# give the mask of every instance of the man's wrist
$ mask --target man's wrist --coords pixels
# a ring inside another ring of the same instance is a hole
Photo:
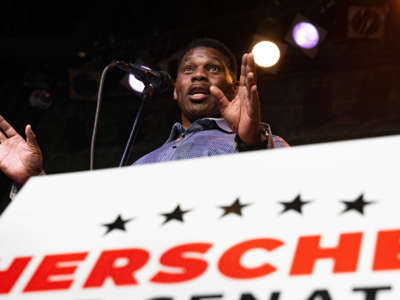
[[[234,140],[236,149],[240,152],[257,150],[266,149],[268,148],[268,138],[265,133],[261,130],[260,131],[260,142],[259,142],[252,144],[248,144],[243,141],[238,134],[236,134]]]
[[[35,176],[39,176],[46,175],[45,171],[42,168],[41,171],[35,172],[35,174],[30,176],[25,179],[21,181],[19,181],[15,180],[13,183],[14,189],[16,192],[15,194],[22,188],[29,179],[30,178]]]
[[[250,151],[255,150],[259,150],[266,149],[275,148],[274,140],[273,137],[269,124],[265,123],[261,123],[260,130],[260,142],[253,144],[248,144],[243,141],[237,133],[234,139],[235,147],[238,152]]]

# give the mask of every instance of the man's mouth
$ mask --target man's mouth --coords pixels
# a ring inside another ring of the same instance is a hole
[[[190,99],[192,100],[199,101],[206,99],[210,95],[210,91],[208,86],[195,86],[191,87],[188,94]]]

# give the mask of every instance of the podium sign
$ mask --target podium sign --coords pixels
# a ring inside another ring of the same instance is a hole
[[[377,300],[400,299],[400,202],[399,171],[400,136],[378,138],[235,154],[139,166],[36,177],[31,179],[0,218],[0,299],[149,300],[241,299],[286,300]]]

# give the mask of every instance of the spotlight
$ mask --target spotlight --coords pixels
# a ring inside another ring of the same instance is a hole
[[[291,25],[289,30],[286,34],[284,40],[293,46],[299,49],[311,58],[315,57],[318,52],[318,48],[321,43],[325,38],[327,34],[326,30],[314,24],[304,16],[297,14]]]
[[[347,34],[349,38],[362,39],[374,39],[381,40],[384,38],[385,14],[384,7],[380,6],[350,6],[348,9],[348,23]]]
[[[132,91],[139,96],[142,94],[145,88],[145,84],[131,73],[125,72],[120,81],[121,85],[130,91],[130,94]],[[136,65],[140,65],[145,68],[147,68],[148,67],[144,66],[145,62],[141,58],[137,58],[134,63]]]
[[[136,78],[134,75],[130,74],[128,76],[128,81],[130,86],[134,91],[138,93],[142,93],[145,87],[144,83]]]
[[[31,106],[32,107],[37,108],[41,110],[45,110],[49,108],[51,106],[52,102],[52,98],[50,92],[46,89],[35,89],[37,90],[33,90],[29,97],[29,102]]]
[[[251,52],[253,53],[255,62],[258,66],[266,68],[271,67],[276,64],[279,60],[280,56],[280,51],[278,46],[274,43],[270,41],[261,41],[263,42],[258,42],[253,48]]]
[[[43,70],[36,70],[37,67],[33,67],[33,70],[29,70],[24,76],[23,85],[27,90],[28,99],[30,107],[40,110],[46,110],[52,105],[53,101],[51,90],[51,85],[50,74]]]
[[[299,47],[307,49],[311,49],[318,45],[319,39],[319,35],[318,31],[314,25],[310,23],[306,22],[300,22],[294,26],[292,33],[294,41]]]
[[[268,37],[262,35],[256,34],[254,37],[254,42],[252,43],[251,52],[253,53],[255,62],[257,65],[267,72],[271,73],[276,74],[282,61],[287,49],[287,45],[276,40],[269,39]]]

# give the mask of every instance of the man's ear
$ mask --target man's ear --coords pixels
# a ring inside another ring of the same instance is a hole
[[[177,95],[176,89],[174,86],[173,94],[173,98],[176,102],[178,98]]]

